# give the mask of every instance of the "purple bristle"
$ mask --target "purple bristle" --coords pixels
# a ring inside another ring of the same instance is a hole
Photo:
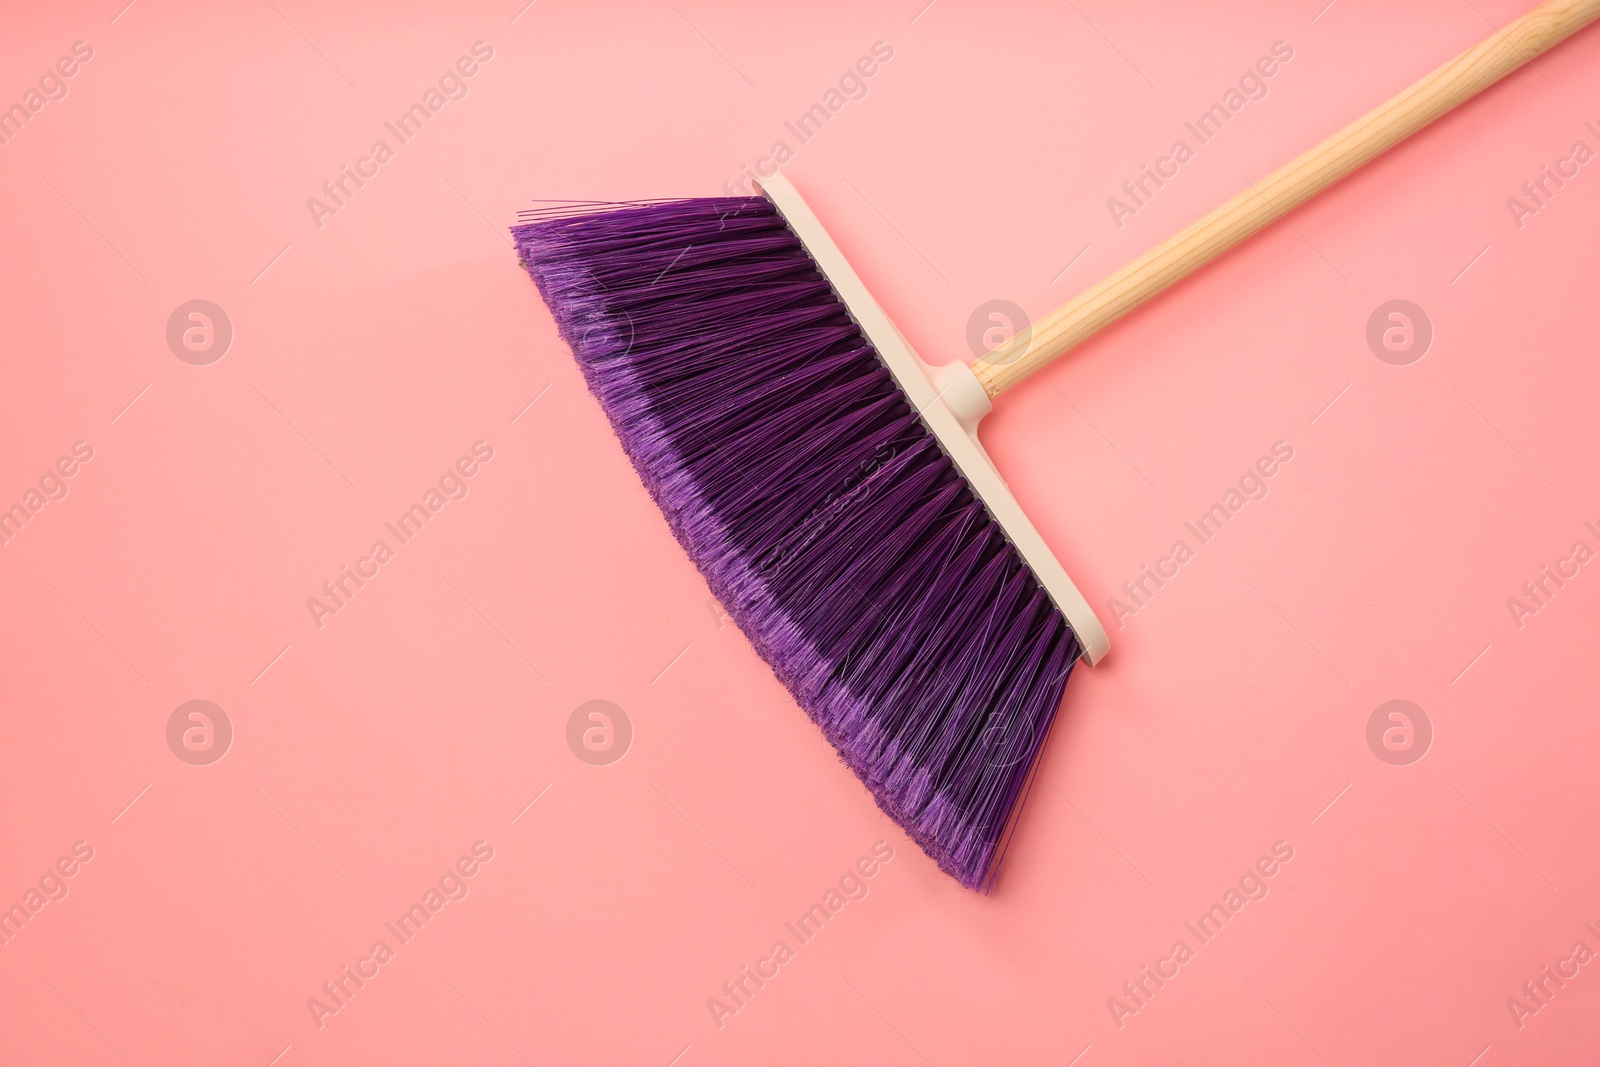
[[[519,252],[643,482],[720,602],[887,813],[945,870],[971,889],[991,886],[1003,840],[1081,650],[1069,626],[904,395],[796,236],[764,198],[712,198],[548,211],[513,229]]]

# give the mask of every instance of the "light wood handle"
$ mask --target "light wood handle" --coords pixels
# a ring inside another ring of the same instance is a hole
[[[1444,65],[1386,103],[1258,182],[1186,229],[1147,252],[1002,345],[987,353],[971,368],[991,398],[1000,394],[1099,331],[1372,159],[1600,17],[1600,0],[1550,0]]]

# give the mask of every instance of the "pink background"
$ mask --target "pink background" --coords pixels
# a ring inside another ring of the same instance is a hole
[[[378,4],[107,2],[10,7],[0,37],[0,103],[16,102],[79,39],[94,55],[0,153],[1,504],[10,507],[78,440],[95,454],[0,552],[4,694],[0,906],[20,901],[78,840],[94,855],[0,952],[0,1062],[24,1064],[1008,1063],[1569,1064],[1600,1041],[1600,966],[1586,966],[1521,1026],[1506,1002],[1600,927],[1595,694],[1600,574],[1588,565],[1519,630],[1505,603],[1600,521],[1593,310],[1600,164],[1590,164],[1519,230],[1505,202],[1600,121],[1600,29],[1563,46],[1006,398],[986,438],[1016,492],[1098,609],[1278,440],[1293,462],[1120,631],[1105,667],[1077,673],[995,895],[962,893],[883,817],[715,605],[632,474],[504,235],[530,199],[715,195],[881,39],[894,56],[785,168],[925,358],[965,358],[968,315],[998,297],[1039,315],[1520,13],[1518,0],[1176,4],[827,3],[790,11],[709,1]],[[1142,211],[1115,227],[1106,200],[1280,39],[1295,57]],[[480,439],[495,457],[343,610],[316,627],[305,604]],[[306,204],[479,39],[494,58],[336,214],[315,225]],[[495,858],[320,1029],[307,1004],[479,840]],[[895,857],[736,1014],[715,1021],[707,1005],[880,840]],[[1401,297],[1426,309],[1436,338],[1418,363],[1382,363],[1364,340],[1373,308]],[[591,698],[622,706],[635,732],[625,759],[591,767],[568,750],[567,717]],[[168,315],[197,297],[225,308],[235,337],[221,361],[193,367],[167,348]],[[193,767],[167,747],[168,717],[192,698],[219,704],[236,733],[220,762]],[[1420,705],[1435,732],[1425,759],[1396,767],[1368,748],[1367,719],[1391,698]],[[1294,854],[1209,945],[1185,930],[1277,841]],[[1107,1002],[1182,938],[1195,957],[1120,1026]]]

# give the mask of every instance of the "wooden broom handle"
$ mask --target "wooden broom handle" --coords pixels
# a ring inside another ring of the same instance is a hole
[[[971,368],[991,398],[999,395],[1099,331],[1372,159],[1600,17],[1600,0],[1550,0],[1444,65],[1370,113],[1245,190],[1197,222],[1147,252],[977,361]]]

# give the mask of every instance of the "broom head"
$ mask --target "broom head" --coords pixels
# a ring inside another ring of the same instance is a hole
[[[967,408],[988,408],[963,378],[929,378],[836,249],[787,182],[768,180],[762,196],[574,206],[531,213],[512,231],[522,258],[641,479],[721,604],[885,811],[946,871],[967,887],[986,890],[1075,662],[1102,653],[1106,635],[975,442],[941,397],[960,395]]]

